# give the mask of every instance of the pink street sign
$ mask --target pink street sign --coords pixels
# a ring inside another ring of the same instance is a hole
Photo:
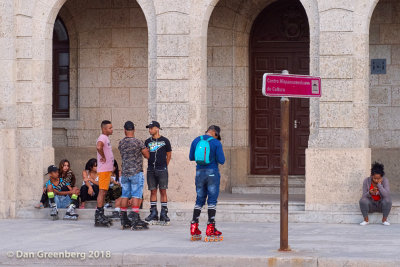
[[[263,77],[263,83],[262,92],[264,96],[277,97],[296,97],[300,98],[321,97],[321,79],[317,77],[302,75],[295,75],[273,74],[266,73]]]

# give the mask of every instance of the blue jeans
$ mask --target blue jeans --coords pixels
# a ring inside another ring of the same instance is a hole
[[[55,195],[54,200],[57,206],[57,208],[66,208],[70,205],[71,201],[70,196],[68,195],[63,195],[65,196],[59,195]]]
[[[212,206],[216,206],[219,194],[220,180],[220,174],[218,170],[212,169],[202,169],[196,171],[196,176],[195,181],[197,197],[196,200],[196,207],[200,208],[204,206],[206,200],[209,207]]]
[[[140,172],[135,175],[127,177],[123,176],[121,177],[121,181],[122,193],[121,198],[129,198],[133,197],[134,198],[141,199],[143,194],[144,176],[143,172]]]

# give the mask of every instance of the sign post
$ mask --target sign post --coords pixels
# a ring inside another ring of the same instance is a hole
[[[280,139],[281,145],[280,152],[281,156],[280,165],[280,245],[280,251],[289,251],[291,250],[288,243],[288,197],[289,153],[290,111],[290,102],[288,97],[308,98],[321,96],[321,81],[319,77],[306,76],[302,75],[289,75],[289,71],[285,70],[280,74],[264,74],[263,79],[263,86],[262,91],[264,96],[277,97],[281,97],[281,126]]]

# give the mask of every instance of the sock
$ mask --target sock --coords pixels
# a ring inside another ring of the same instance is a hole
[[[76,194],[72,194],[71,199],[71,204],[72,204],[76,205],[74,206],[77,207],[79,206],[78,197]]]
[[[161,208],[167,208],[167,202],[161,202]]]
[[[104,207],[97,207],[97,209],[99,212],[103,212],[104,211]]]
[[[120,208],[121,212],[127,212],[127,207],[122,207]]]
[[[121,210],[118,206],[117,208],[116,206],[115,211],[119,212]]]
[[[134,206],[133,208],[132,206],[132,211],[136,213],[139,213],[139,207],[138,206]]]
[[[215,221],[216,210],[216,206],[212,205],[214,206],[208,206],[208,220],[210,223],[214,223]]]
[[[195,206],[193,213],[193,216],[192,221],[196,222],[197,223],[198,223],[201,212],[201,207]]]
[[[55,200],[54,199],[55,197],[54,192],[49,192],[47,193],[50,204],[51,207],[53,204],[55,204]]]
[[[155,201],[156,202],[152,201],[150,203],[151,205],[151,209],[156,208],[157,208],[157,202]]]

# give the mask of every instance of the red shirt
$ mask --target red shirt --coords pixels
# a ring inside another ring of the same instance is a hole
[[[381,196],[379,195],[371,195],[371,196],[375,201],[379,201],[381,198]],[[374,187],[371,183],[370,190],[374,188]],[[377,189],[379,193],[379,189],[377,187]]]

